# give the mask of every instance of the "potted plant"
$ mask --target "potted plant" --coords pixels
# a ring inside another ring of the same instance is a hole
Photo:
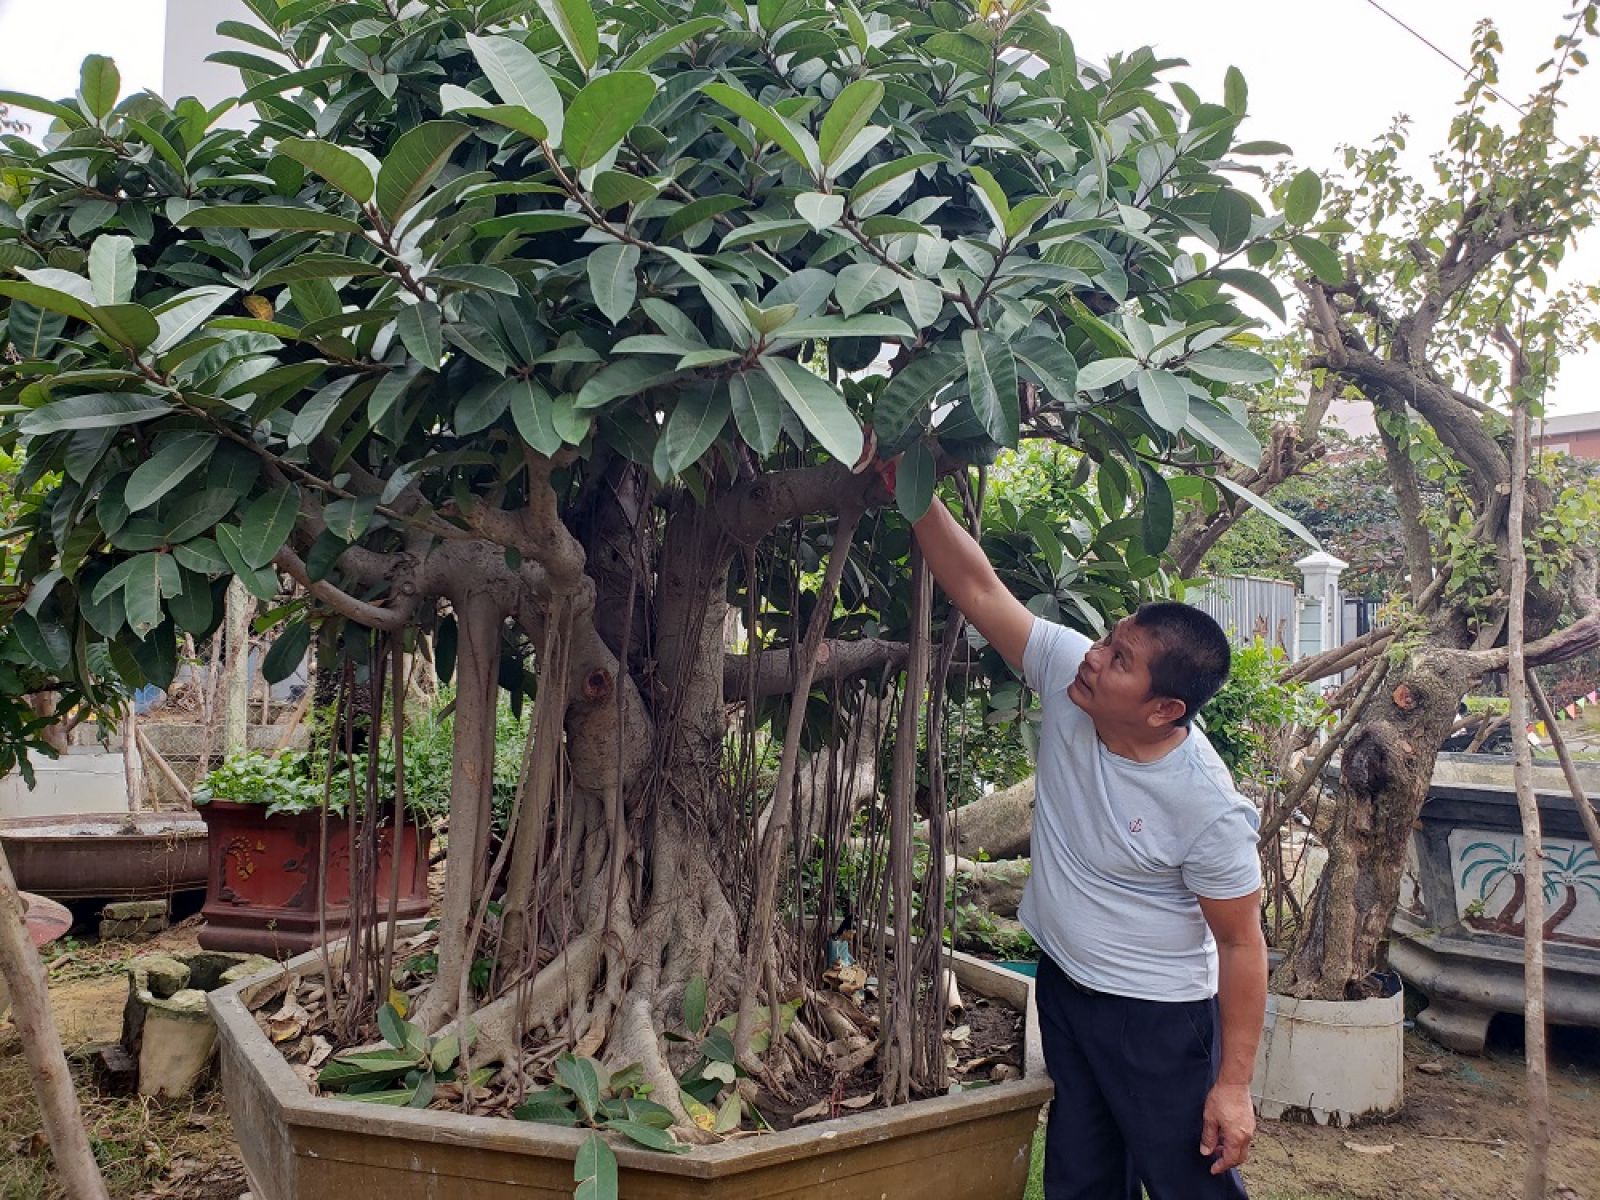
[[[199,940],[206,949],[260,953],[282,958],[309,950],[325,936],[338,937],[349,922],[353,862],[352,831],[341,786],[331,787],[327,818],[323,815],[324,784],[313,775],[310,754],[299,750],[274,754],[248,753],[229,757],[196,788],[193,799],[210,833],[207,894]],[[410,810],[397,835],[390,821],[380,828],[373,895],[387,915],[391,882],[398,885],[397,917],[414,918],[426,915],[429,827]]]
[[[308,12],[259,4],[242,63],[259,122],[234,132],[192,102],[118,101],[114,71],[91,59],[78,108],[38,100],[91,154],[97,194],[128,196],[115,218],[92,206],[70,156],[41,156],[17,173],[48,229],[29,228],[19,278],[0,283],[53,384],[0,386],[28,453],[68,455],[96,504],[53,496],[25,551],[67,645],[100,644],[159,678],[176,629],[215,623],[204,598],[227,576],[270,598],[282,572],[300,587],[273,652],[298,663],[316,635],[317,668],[405,704],[407,663],[427,654],[454,689],[446,873],[432,946],[415,965],[366,925],[345,952],[301,958],[282,980],[323,972],[321,995],[256,1013],[274,984],[219,998],[225,1079],[259,1195],[569,1188],[575,1161],[593,1196],[640,1164],[606,1132],[545,1129],[482,1115],[572,1054],[622,1076],[636,1065],[683,1153],[650,1156],[660,1195],[806,1195],[848,1169],[872,1195],[1020,1196],[1033,1121],[1049,1087],[1028,1055],[1021,1078],[960,1079],[948,1064],[985,992],[1008,1023],[1025,1017],[1026,979],[974,970],[944,950],[947,885],[937,820],[920,880],[912,840],[920,768],[937,812],[960,757],[947,749],[947,681],[980,691],[1009,677],[993,652],[951,668],[967,639],[936,603],[906,529],[953,474],[952,503],[1001,451],[1028,438],[1070,446],[1073,496],[1097,469],[1095,519],[1065,525],[1014,512],[1041,613],[1103,623],[1131,580],[1157,577],[1174,515],[1168,463],[1192,470],[1185,494],[1217,498],[1225,457],[1260,458],[1228,387],[1270,377],[1241,298],[1279,299],[1249,260],[1326,253],[1303,212],[1290,222],[1229,182],[1239,157],[1276,151],[1237,140],[1248,97],[1235,71],[1219,104],[1154,86],[1166,64],[1148,49],[1090,68],[1034,3],[845,6],[790,0],[712,12],[697,3],[432,6],[359,1]],[[397,993],[409,1027],[403,1073],[436,1082],[428,1112],[312,1094],[310,1060],[290,1064],[258,1021],[317,1032],[341,1058],[376,1040]],[[853,826],[842,829],[831,760],[870,697],[895,701],[894,767]],[[855,895],[857,973],[827,980],[838,856],[857,833],[879,848]],[[751,1138],[784,1097],[839,1077],[880,1110]],[[503,840],[493,840],[495,723],[501,696],[531,711]],[[708,1127],[686,1082],[716,1028],[718,1058],[687,1083],[717,1083],[740,1129]],[[893,502],[865,465],[874,449],[904,455]],[[801,754],[814,755],[815,825],[802,810]],[[361,773],[360,812],[382,808],[375,771]],[[1215,275],[1195,258],[1198,237],[1231,264]]]

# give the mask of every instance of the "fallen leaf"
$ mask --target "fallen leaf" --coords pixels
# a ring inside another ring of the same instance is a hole
[[[1395,1149],[1395,1144],[1364,1144],[1346,1140],[1343,1144],[1349,1150],[1368,1155],[1383,1155],[1392,1153]]]
[[[797,1124],[803,1121],[819,1119],[827,1117],[831,1110],[831,1103],[827,1098],[794,1114],[792,1121]]]
[[[319,1067],[333,1054],[333,1047],[327,1040],[319,1036],[313,1036],[311,1040],[311,1051],[306,1064],[313,1068]]]
[[[839,1107],[854,1110],[865,1108],[875,1100],[877,1094],[874,1092],[848,1098],[839,1101]]]
[[[972,1028],[968,1025],[961,1025],[945,1034],[946,1039],[954,1043],[962,1043],[968,1041],[972,1034]]]
[[[1422,1073],[1430,1075],[1440,1075],[1444,1074],[1446,1068],[1442,1063],[1434,1062],[1419,1063],[1416,1069]]]

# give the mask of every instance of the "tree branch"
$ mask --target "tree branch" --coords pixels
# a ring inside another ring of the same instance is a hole
[[[811,684],[848,679],[888,667],[899,667],[905,659],[909,647],[904,643],[873,638],[831,639],[820,642]],[[784,647],[757,652],[754,667],[753,698],[791,693],[794,687],[792,648]],[[751,676],[750,655],[729,653],[724,660],[724,693],[729,701],[743,700],[750,694]]]
[[[716,504],[714,512],[734,542],[752,544],[774,528],[796,517],[817,513],[834,513],[866,509],[871,491],[880,484],[875,473],[854,474],[842,463],[765,473],[733,489]]]
[[[291,577],[314,598],[340,614],[366,627],[392,632],[402,631],[408,619],[407,611],[399,609],[388,609],[356,598],[324,580],[311,580],[305,563],[293,549],[286,544],[275,557],[275,564]]]

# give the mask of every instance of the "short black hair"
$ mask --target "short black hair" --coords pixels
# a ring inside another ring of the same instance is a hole
[[[1173,724],[1185,727],[1224,684],[1231,668],[1231,645],[1224,631],[1213,618],[1195,607],[1174,600],[1145,603],[1132,615],[1135,626],[1155,644],[1149,665],[1152,696],[1177,699],[1185,705],[1185,713]]]

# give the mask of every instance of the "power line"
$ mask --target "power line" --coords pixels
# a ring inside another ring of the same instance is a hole
[[[1408,23],[1375,0],[1364,0],[1367,4],[1422,43],[1470,79],[1477,77],[1474,71],[1462,63]],[[1485,84],[1485,91],[1492,97],[1509,105],[1525,117],[1529,115],[1524,107]]]

